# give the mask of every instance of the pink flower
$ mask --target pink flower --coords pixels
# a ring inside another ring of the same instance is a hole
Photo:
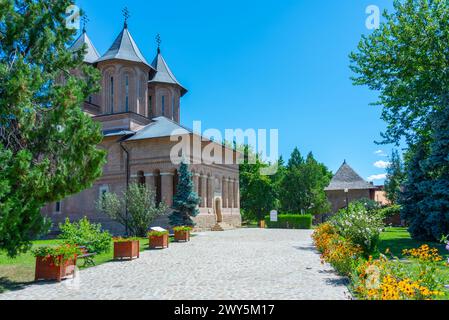
[[[446,247],[446,251],[447,249],[449,252],[449,242]]]

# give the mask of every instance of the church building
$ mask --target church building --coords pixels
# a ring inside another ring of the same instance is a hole
[[[105,192],[122,193],[131,182],[143,183],[155,191],[157,202],[165,201],[169,207],[172,206],[177,184],[179,163],[174,164],[170,155],[173,147],[180,142],[171,140],[172,134],[187,136],[193,140],[198,139],[201,151],[213,144],[215,150],[221,147],[223,155],[230,153],[233,161],[221,162],[227,164],[207,163],[195,160],[192,152],[190,169],[193,173],[194,187],[201,199],[200,214],[194,219],[198,230],[218,230],[241,227],[238,153],[221,144],[205,139],[181,125],[181,99],[188,91],[176,78],[162,55],[159,41],[156,55],[150,64],[143,54],[132,37],[125,20],[124,27],[107,52],[100,56],[85,29],[72,46],[71,51],[77,51],[87,46],[84,61],[98,69],[102,75],[100,92],[91,96],[84,104],[84,111],[101,124],[104,138],[99,148],[107,150],[107,162],[103,169],[103,175],[91,188],[57,203],[49,204],[43,209],[43,213],[51,218],[56,226],[68,217],[73,222],[86,216],[93,222],[101,223],[105,229],[117,234],[123,233],[124,228],[113,221],[96,209],[96,203]],[[154,224],[168,228],[168,218],[164,217]]]

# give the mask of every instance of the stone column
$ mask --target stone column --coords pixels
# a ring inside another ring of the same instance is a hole
[[[161,192],[163,201],[170,207],[172,207],[173,203],[173,178],[174,174],[172,173],[161,173]]]
[[[207,208],[211,208],[214,206],[212,205],[213,199],[213,177],[208,177],[207,180]]]
[[[202,190],[201,198],[202,200],[201,207],[206,208],[207,206],[207,176],[203,175],[202,177],[201,175],[201,192]]]
[[[224,208],[228,208],[227,195],[228,193],[227,182],[226,178],[223,178],[222,181],[222,207]]]
[[[193,176],[194,191],[199,195],[199,174],[196,174],[196,172]]]
[[[229,207],[231,208],[235,208],[234,202],[234,186],[235,180],[231,179],[229,183]]]
[[[240,199],[239,184],[239,180],[236,180],[235,183],[235,188],[234,195],[235,201],[234,199],[235,203],[235,208],[240,208]]]

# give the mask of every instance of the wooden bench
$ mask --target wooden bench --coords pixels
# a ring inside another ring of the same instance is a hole
[[[94,257],[98,254],[96,253],[89,253],[87,247],[83,246],[78,247],[78,249],[80,249],[82,253],[81,255],[77,256],[77,259],[83,259],[84,261],[83,267],[91,266],[95,266],[95,264]]]

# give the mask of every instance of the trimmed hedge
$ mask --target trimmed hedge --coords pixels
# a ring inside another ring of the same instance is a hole
[[[270,216],[265,216],[265,222],[268,228],[277,229],[312,229],[313,216],[311,215],[288,214],[278,215],[278,222],[270,222]]]

